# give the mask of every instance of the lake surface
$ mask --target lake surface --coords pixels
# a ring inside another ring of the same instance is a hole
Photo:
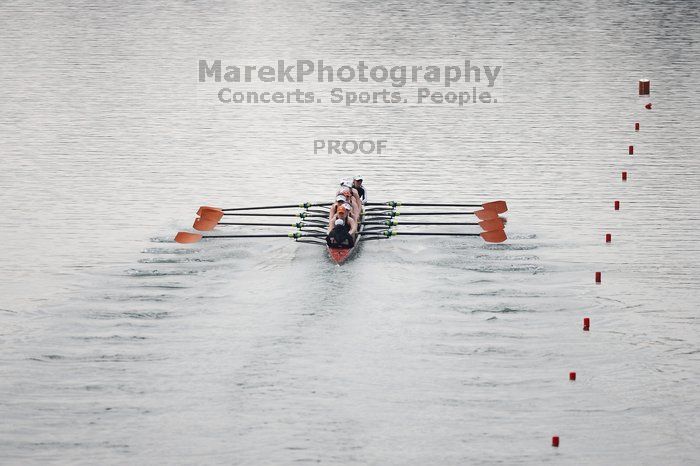
[[[697,310],[700,249],[698,232],[700,33],[697,2],[611,3],[298,2],[106,3],[3,2],[0,18],[0,189],[0,259],[0,462],[10,464],[294,464],[688,464],[697,461],[700,366]],[[171,242],[176,231],[190,228],[198,205],[239,206],[330,200],[339,179],[361,172],[371,200],[458,202],[508,200],[508,242],[494,246],[474,238],[412,237],[366,242],[342,268],[332,264],[323,248],[283,239],[212,240],[184,246]],[[219,103],[215,91],[225,84],[197,82],[200,59],[247,63],[305,59],[341,64],[358,62],[422,64],[471,59],[502,65],[502,100],[489,105],[240,105]],[[387,139],[384,154],[314,155],[314,139]],[[651,78],[651,98],[637,96],[637,80]],[[591,317],[591,332],[581,331],[582,317]],[[558,450],[549,446],[553,434],[562,437]]]

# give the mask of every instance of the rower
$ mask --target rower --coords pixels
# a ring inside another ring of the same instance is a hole
[[[357,200],[360,205],[362,204],[362,200],[360,199],[360,195],[357,189],[355,188],[353,179],[348,179],[344,180],[341,180],[341,190],[345,188],[349,188],[351,191],[353,195]]]
[[[341,187],[337,194],[338,196],[342,195],[347,199],[347,203],[351,205],[352,209],[350,215],[357,220],[359,220],[359,217],[362,211],[362,204],[359,195],[355,189],[351,187],[345,186],[341,186]]]
[[[331,205],[329,215],[329,221],[333,218],[336,213],[337,207],[341,205],[346,205],[346,207],[350,205],[347,197],[341,193],[336,196],[336,202]],[[355,218],[358,216],[352,214],[352,206],[350,206],[350,214]]]
[[[339,248],[353,248],[357,231],[357,223],[349,214],[347,209],[343,204],[337,207],[336,213],[329,222],[328,231],[326,238],[327,246]]]
[[[358,193],[360,200],[363,205],[367,202],[366,195],[366,191],[364,187],[362,186],[363,180],[362,176],[361,175],[357,175],[353,178],[353,182],[352,186]]]

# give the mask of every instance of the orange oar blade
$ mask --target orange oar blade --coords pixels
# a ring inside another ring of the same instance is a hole
[[[215,209],[204,208],[200,210],[200,216],[202,220],[217,222],[224,216],[223,212]]]
[[[493,220],[486,220],[479,223],[480,227],[485,231],[503,230],[504,226],[504,223],[502,219],[498,218]]]
[[[217,207],[206,206],[202,206],[198,209],[197,214],[197,215],[201,216],[203,210],[216,210],[221,211],[221,209]]]
[[[507,211],[507,206],[506,202],[502,200],[498,200],[498,201],[489,202],[482,205],[483,208],[487,210],[495,211],[497,213],[503,213]]]
[[[497,230],[491,231],[481,233],[480,235],[486,242],[495,243],[500,243],[506,240],[507,238],[506,234],[505,234],[504,230]]]
[[[475,212],[474,211],[474,215],[481,220],[494,220],[498,218],[498,213],[492,210],[480,210]]]
[[[193,228],[199,231],[210,231],[214,229],[218,223],[218,222],[210,220],[206,220],[199,218],[194,220]]]
[[[175,238],[175,241],[182,244],[195,243],[199,241],[203,236],[200,234],[185,232],[178,232]]]

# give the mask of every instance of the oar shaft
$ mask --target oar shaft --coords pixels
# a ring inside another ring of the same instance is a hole
[[[297,235],[293,234],[248,234],[226,235],[221,235],[203,236],[202,238],[206,239],[225,238],[288,238],[321,237],[325,237],[327,234],[320,234],[310,233],[308,234]]]
[[[293,224],[287,223],[258,223],[236,222],[219,222],[218,225],[229,226],[251,226],[274,227],[284,227],[307,228],[319,228],[327,226],[327,222],[311,220],[312,221],[308,221],[298,222]]]
[[[232,208],[228,208],[220,209],[224,212],[251,210],[279,209],[288,208],[305,208],[321,206],[328,206],[332,203],[310,203],[306,203],[298,204],[282,205],[270,206],[246,207]]]
[[[438,232],[400,232],[383,230],[378,232],[371,231],[363,234],[389,236],[461,236],[481,236],[481,233],[460,233]]]
[[[248,213],[228,212],[224,212],[224,216],[249,216],[272,217],[294,217],[298,216],[298,213],[286,213],[282,214],[264,213]]]
[[[398,223],[397,221],[397,225],[479,225],[479,222],[402,222]],[[375,222],[371,221],[368,221],[364,224],[379,224],[386,225],[385,221],[379,221]]]
[[[233,222],[219,222],[218,225],[222,225],[227,226],[225,225],[254,226],[259,226],[284,227],[297,226],[289,223],[255,223]]]
[[[389,202],[387,203],[367,203],[367,205],[374,206],[395,206],[399,207],[404,206],[418,206],[441,207],[481,207],[483,204],[468,204],[446,203],[415,203],[393,202]]]
[[[271,213],[250,213],[228,212],[224,212],[224,216],[238,216],[277,217],[301,217],[299,218],[314,217],[318,218],[329,217],[325,214],[321,213],[315,214],[317,213],[283,213],[279,214]]]
[[[400,232],[395,234],[398,236],[408,236],[406,235],[413,236],[480,236],[480,233],[460,233],[438,232]]]
[[[394,212],[390,212],[384,215],[389,217],[408,216],[437,216],[448,215],[452,216],[461,215],[472,215],[476,212]],[[381,214],[376,216],[381,216]]]

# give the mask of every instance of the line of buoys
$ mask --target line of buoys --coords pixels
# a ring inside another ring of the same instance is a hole
[[[646,96],[650,95],[650,81],[647,79],[641,79],[639,82],[639,96]],[[583,331],[590,331],[590,317],[583,317]],[[551,437],[551,443],[552,447],[559,447],[560,443],[560,437],[557,435]],[[602,271],[595,271],[595,284],[602,284]],[[605,233],[605,243],[612,243],[612,233]],[[577,376],[575,371],[571,371],[569,374],[569,381],[576,381]],[[627,181],[628,177],[628,171],[621,171],[621,177],[622,181]],[[634,155],[634,145],[628,145],[628,155]],[[620,210],[620,200],[614,200],[614,210]],[[640,131],[640,122],[634,122],[634,131]],[[647,103],[644,107],[648,110],[652,109],[652,103]]]
[[[639,82],[639,96],[648,96],[650,93],[650,81],[647,79],[641,79]],[[590,317],[583,317],[583,331],[590,331]],[[595,275],[595,284],[602,284],[602,272],[596,270]],[[560,440],[558,436],[553,436],[551,443],[552,447],[559,447]],[[612,233],[605,233],[605,243],[612,243]],[[622,181],[627,181],[628,177],[628,171],[621,171],[621,177]],[[576,381],[576,372],[572,371],[569,374],[569,381]],[[634,155],[634,145],[628,145],[628,155]],[[614,210],[620,210],[620,200],[614,200]],[[640,122],[634,122],[634,131],[640,131]],[[648,102],[645,106],[646,109],[651,110],[652,108],[652,104]]]

